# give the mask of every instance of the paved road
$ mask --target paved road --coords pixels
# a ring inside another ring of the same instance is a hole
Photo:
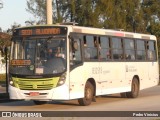
[[[121,98],[119,94],[112,95],[108,96],[104,96],[98,97],[96,99],[97,102],[93,102],[90,106],[79,106],[77,100],[63,101],[51,101],[44,105],[34,105],[32,101],[17,101],[5,103],[0,103],[0,111],[160,111],[160,86],[155,86],[157,87],[154,87],[147,89],[141,91],[139,97],[135,99],[133,99]],[[74,120],[78,120],[82,118],[74,118]],[[96,118],[94,118],[91,120],[96,120]],[[159,120],[160,118],[160,113],[159,115]],[[69,119],[67,120],[73,120],[71,119],[67,118]],[[104,119],[106,118],[102,118],[100,119]],[[128,119],[130,118],[126,118],[124,119]],[[152,118],[147,118],[150,119]]]

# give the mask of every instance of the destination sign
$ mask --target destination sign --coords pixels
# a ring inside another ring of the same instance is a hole
[[[19,65],[20,66],[31,65],[31,61],[29,60],[11,60],[11,65]]]
[[[36,36],[41,35],[62,35],[67,34],[67,28],[65,27],[33,27],[35,28],[30,28],[18,29],[15,31],[13,35],[15,36],[19,35],[23,36],[27,36],[38,35]]]

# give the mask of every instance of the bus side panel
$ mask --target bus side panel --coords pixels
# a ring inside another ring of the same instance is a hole
[[[125,92],[130,90],[129,80],[126,80],[125,77],[125,62],[102,62],[101,61],[100,66],[102,69],[102,73],[100,74],[100,78],[102,82],[103,87],[102,90],[102,94],[111,94],[116,93]]]
[[[70,86],[69,84],[70,88],[69,91],[70,89],[70,99],[74,99],[83,97],[84,95],[84,85],[85,83],[83,73],[83,69],[82,71],[83,67],[79,66],[81,67],[74,68],[70,73]]]
[[[160,80],[159,77],[159,65],[158,61],[156,62],[154,62],[154,68],[156,69],[152,70],[152,73],[154,73],[154,77],[156,84],[157,85],[158,85]],[[153,65],[152,64],[152,66],[153,66]]]
[[[84,93],[85,85],[88,79],[89,80],[91,78],[93,78],[93,80],[98,81],[99,79],[99,74],[94,74],[93,71],[94,73],[94,68],[99,67],[99,63],[97,62],[84,62],[83,65],[73,69],[70,73],[70,99],[73,99],[80,98],[84,97]],[[99,91],[100,92],[101,92],[101,88],[98,88],[100,87],[96,85],[96,93],[98,89]]]
[[[130,85],[130,90],[128,91],[131,91],[132,80],[135,75],[140,75],[138,74],[137,65],[138,67],[137,63],[133,62],[126,62],[125,65],[125,78],[128,83],[129,87]],[[149,72],[145,73],[148,74],[148,73]]]
[[[158,62],[149,62],[148,65],[149,75],[148,73],[149,77],[149,81],[148,79],[149,85],[149,87],[151,87],[159,84],[159,67]]]
[[[147,85],[148,83],[148,63],[146,62],[126,62],[125,69],[126,67],[126,79],[131,87],[132,83],[132,81],[134,77],[134,76],[138,76],[139,78],[140,85],[140,89],[142,89],[146,86],[149,86]],[[131,92],[131,89],[130,90]]]
[[[151,87],[156,86],[158,82],[159,77],[158,76],[158,69],[157,65],[159,65],[155,62],[133,62],[134,65],[131,64],[133,63],[129,63],[125,64],[128,66],[128,72],[126,72],[126,75],[132,73],[134,71],[138,71],[134,73],[133,76],[136,75],[138,75],[140,84],[140,90]],[[131,74],[129,79],[133,80],[131,79],[133,78]],[[135,69],[135,64],[138,67],[136,68]]]

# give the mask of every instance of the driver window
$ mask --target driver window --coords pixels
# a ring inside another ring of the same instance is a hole
[[[81,63],[82,57],[81,53],[81,49],[80,45],[81,47],[80,39],[76,38],[72,38],[70,42],[71,42],[70,46],[71,44],[70,49],[71,47],[70,52],[70,56],[71,64],[75,65]]]

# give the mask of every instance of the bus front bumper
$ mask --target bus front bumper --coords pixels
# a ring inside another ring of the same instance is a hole
[[[23,100],[41,100],[45,101],[58,100],[69,100],[69,88],[65,85],[60,86],[52,89],[50,90],[21,90],[18,88],[14,87],[10,85],[9,86],[9,93],[10,99]]]

